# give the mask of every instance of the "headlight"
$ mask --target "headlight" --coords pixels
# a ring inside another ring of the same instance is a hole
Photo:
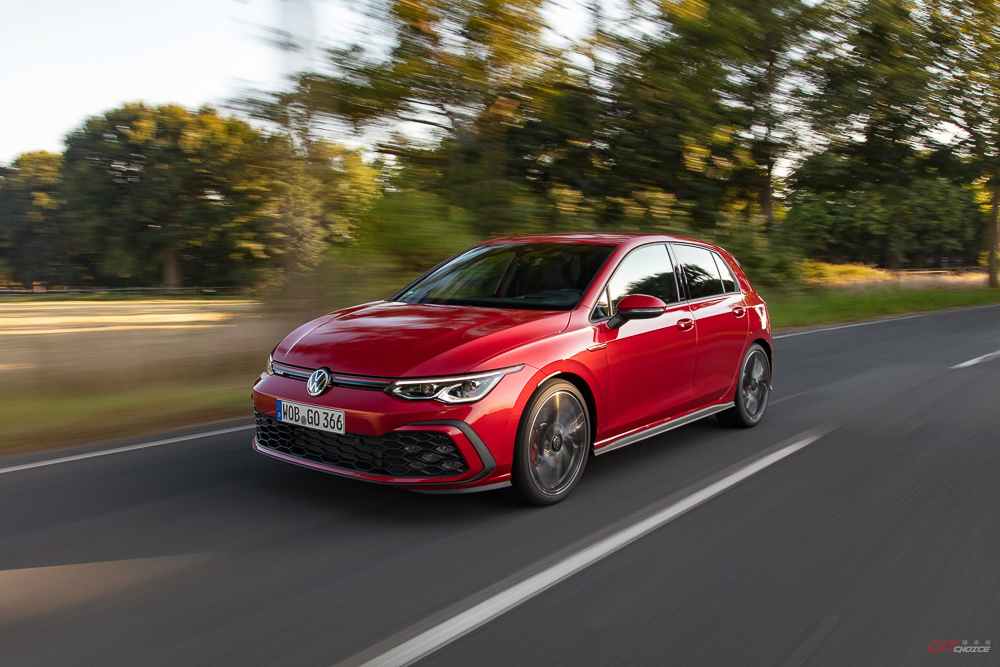
[[[265,371],[265,373],[268,377],[274,374],[273,365],[273,356],[269,354],[267,361]]]
[[[504,376],[522,370],[522,365],[489,372],[433,379],[399,380],[391,384],[385,391],[393,395],[410,400],[427,400],[434,399],[448,404],[474,402],[484,397]]]

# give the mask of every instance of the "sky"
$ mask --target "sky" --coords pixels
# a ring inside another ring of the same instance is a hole
[[[194,109],[204,104],[219,106],[251,89],[273,90],[282,89],[289,73],[306,68],[311,59],[308,53],[287,54],[266,41],[267,28],[290,29],[303,43],[312,43],[315,59],[321,44],[365,42],[363,21],[353,0],[0,0],[0,149],[0,166],[24,152],[39,150],[62,152],[64,137],[87,118],[128,102],[177,103]],[[580,30],[587,19],[573,0],[556,0],[547,12],[549,21],[562,35]]]
[[[8,163],[19,153],[32,150],[62,151],[64,137],[87,118],[132,100],[155,104],[172,102],[195,108],[207,103],[219,106],[251,87],[274,89],[281,86],[286,72],[299,63],[265,41],[264,25],[283,27],[289,19],[280,0],[0,0],[0,52],[4,64],[0,69],[0,164]],[[337,24],[337,4],[321,2],[314,23]],[[291,17],[303,18],[304,4]]]

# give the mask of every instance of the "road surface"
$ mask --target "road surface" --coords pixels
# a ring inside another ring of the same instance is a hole
[[[550,508],[524,508],[497,494],[431,496],[349,481],[287,465],[252,452],[247,421],[148,439],[0,460],[0,665],[340,665],[418,657],[420,665],[815,665],[1000,663],[1000,354],[1000,308],[985,307],[780,335],[776,341],[775,393],[763,424],[745,432],[706,420],[592,460],[570,500]],[[932,641],[960,639],[996,651],[951,658],[926,651]]]

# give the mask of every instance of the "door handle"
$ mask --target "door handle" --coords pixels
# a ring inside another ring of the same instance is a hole
[[[741,306],[735,306],[732,310],[735,317],[739,318],[743,317],[746,313],[745,307]]]
[[[695,324],[693,319],[686,318],[678,320],[677,325],[678,329],[683,331],[687,331],[693,329]]]

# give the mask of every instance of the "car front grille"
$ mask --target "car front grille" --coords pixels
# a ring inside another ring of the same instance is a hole
[[[280,422],[268,415],[255,411],[257,446],[306,461],[318,463],[346,470],[387,477],[453,477],[466,472],[468,467],[461,453],[450,436],[439,431],[415,431],[391,432],[381,436],[368,436],[349,434],[341,435]]]
[[[330,386],[338,386],[350,388],[383,391],[392,384],[393,380],[384,378],[377,378],[331,373],[330,378]],[[302,381],[308,381],[309,377],[317,369],[295,366],[279,362],[272,361],[272,369],[275,375]]]

